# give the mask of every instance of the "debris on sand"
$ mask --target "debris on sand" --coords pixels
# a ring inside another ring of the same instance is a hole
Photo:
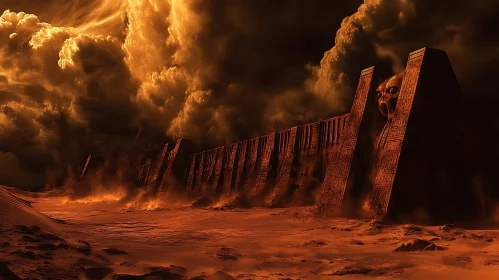
[[[447,232],[456,230],[457,228],[452,224],[446,224],[438,228],[441,229],[439,230],[445,231]]]
[[[8,265],[9,263],[4,261],[0,261],[0,279],[17,280],[21,280],[21,278],[14,274],[8,267]]]
[[[284,210],[286,211],[282,211],[277,213],[273,213],[269,214],[272,216],[281,215],[286,215],[290,214],[290,211],[288,210]]]
[[[135,267],[136,265],[136,263],[128,262],[123,262],[119,264],[120,266],[129,267]]]
[[[149,268],[151,272],[162,271],[167,271],[176,274],[183,275],[187,273],[189,271],[185,268],[180,266],[173,265],[168,266],[170,267],[157,266]]]
[[[34,260],[37,259],[45,258],[44,257],[38,254],[36,254],[32,251],[24,250],[20,250],[20,249],[10,253],[10,255],[14,255],[22,258]]]
[[[218,258],[225,261],[230,260],[238,260],[239,257],[242,256],[241,254],[237,253],[234,249],[225,247],[222,247],[216,254]]]
[[[397,252],[401,252],[422,251],[430,251],[441,250],[445,250],[446,248],[439,246],[435,245],[433,242],[426,240],[418,239],[414,239],[414,240],[404,243],[398,247],[393,251]]]
[[[89,255],[91,251],[91,247],[89,243],[85,241],[81,240],[77,240],[75,245],[72,245],[73,250],[77,251],[78,252],[82,253],[86,255]]]
[[[113,280],[142,280],[151,279],[172,280],[180,280],[185,279],[184,275],[177,274],[172,272],[167,269],[161,269],[156,271],[155,271],[142,275],[136,275],[118,274],[114,274],[112,277]]]
[[[16,255],[23,258],[34,259],[42,259],[40,258],[50,259],[52,253],[49,251],[55,251],[61,249],[78,252],[87,255],[91,254],[91,248],[89,243],[85,241],[79,240],[75,242],[69,242],[62,238],[53,234],[45,232],[36,226],[28,227],[24,225],[17,225],[14,230],[18,233],[22,233],[23,234],[19,240],[26,243],[25,249],[47,251],[46,254],[41,255],[31,251],[23,250],[18,250],[11,253],[11,255]]]
[[[246,196],[239,195],[237,196],[236,196],[230,200],[222,204],[218,207],[216,208],[219,208],[231,210],[237,208],[249,208],[251,207],[251,203]]]
[[[237,275],[238,279],[256,279],[257,275],[252,273],[242,273]]]
[[[82,267],[98,267],[103,265],[91,259],[85,258],[81,258],[77,260],[76,265]]]
[[[42,242],[49,243],[53,242],[55,243],[59,242],[60,243],[67,243],[66,240],[56,235],[46,232],[42,230],[37,226],[28,227],[24,225],[18,225],[14,228],[16,232],[24,234],[20,240],[25,242],[34,243],[44,243]],[[90,245],[85,242],[89,247]],[[81,241],[76,241],[79,242]]]
[[[213,204],[213,201],[207,197],[202,197],[192,202],[191,207],[193,208],[197,208],[208,207]]]
[[[24,248],[28,249],[33,250],[45,250],[43,251],[52,250],[57,250],[58,248],[59,247],[54,244],[48,243],[43,243],[32,246],[27,246]]]
[[[31,236],[25,235],[26,236],[22,236],[20,241],[23,241],[33,243],[39,243],[41,240]]]
[[[24,225],[16,225],[14,228],[14,229],[16,232],[30,235],[33,235],[37,233],[41,232],[41,231],[40,227],[36,226],[28,227]]]
[[[195,277],[190,278],[190,280],[235,280],[237,279],[228,274],[222,271],[218,271],[218,272],[208,275],[197,276]]]
[[[57,236],[53,234],[43,232],[39,232],[41,233],[36,234],[36,237],[45,241],[64,241],[64,239]]]
[[[91,247],[89,243],[83,240],[77,239],[79,240],[76,240],[77,243],[82,244],[82,245],[87,247]]]
[[[62,242],[57,245],[58,248],[75,251],[81,253],[85,255],[89,255],[91,253],[91,249],[90,245],[86,242],[81,242],[81,239],[74,244],[72,243]]]
[[[379,220],[369,220],[369,223],[368,221],[367,226],[359,235],[363,236],[364,235],[372,236],[377,235],[381,233],[384,226],[383,223],[383,221]]]
[[[346,266],[335,272],[331,274],[327,274],[327,276],[337,276],[354,275],[358,275],[375,276],[373,277],[382,276],[386,276],[399,277],[403,273],[404,269],[414,267],[414,265],[410,264],[399,264],[392,266],[370,266],[358,263],[358,264],[350,265]]]
[[[441,236],[443,240],[450,241],[456,240],[456,236],[457,237],[463,234],[463,230],[456,227],[452,224],[447,224],[440,226],[439,229],[442,233],[437,233],[432,231],[428,232],[436,236]],[[461,236],[465,239],[467,237]]]
[[[85,275],[86,279],[103,279],[107,276],[113,272],[113,269],[104,267],[96,267],[88,268],[80,267],[80,271]]]
[[[312,240],[303,244],[304,247],[311,246],[323,246],[327,245],[327,242],[323,240]]]
[[[332,229],[330,230],[335,230],[348,232],[352,231],[352,228],[348,227],[342,227],[332,226],[328,228]]]
[[[404,231],[404,235],[408,235],[421,234],[422,232],[422,228],[414,225],[409,225],[404,227],[403,226]]]
[[[354,245],[364,245],[364,242],[363,242],[359,240],[353,239],[350,243]]]
[[[499,265],[499,260],[488,260],[484,262],[484,266]]]
[[[225,206],[220,206],[208,208],[211,210],[214,211],[229,211],[234,210],[234,207],[230,205],[223,205]]]
[[[470,257],[466,256],[457,256],[452,258],[454,259],[454,260],[462,262],[472,262],[472,259]],[[445,258],[451,258],[450,256],[446,256]]]
[[[371,274],[373,272],[373,268],[360,265],[349,265],[327,276],[340,276],[356,274],[367,275]],[[379,276],[379,273],[378,275],[375,276]]]
[[[399,240],[399,237],[395,236],[386,236],[388,237],[384,237],[377,239],[376,243],[383,242],[395,241]]]
[[[486,235],[481,235],[473,233],[471,233],[468,237],[474,240],[482,240],[487,242],[491,242],[493,241],[493,237]],[[461,236],[464,238],[467,238],[467,236],[465,235]]]
[[[122,250],[121,250],[114,248],[107,248],[102,251],[106,252],[109,255],[127,255],[128,253]]]
[[[434,232],[430,232],[430,235],[434,235],[434,237],[429,240],[432,241],[436,241],[438,240],[453,241],[457,239],[453,236],[439,236],[435,234],[432,233]]]
[[[447,265],[452,266],[463,268],[470,268],[470,266],[473,260],[470,257],[462,255],[454,256],[450,255],[452,256],[444,256],[442,259],[443,264]]]

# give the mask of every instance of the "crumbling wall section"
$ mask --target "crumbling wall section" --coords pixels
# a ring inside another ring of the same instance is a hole
[[[244,182],[244,174],[243,172],[245,167],[248,141],[242,141],[237,144],[236,164],[235,162],[236,169],[234,173],[235,177],[234,188],[234,192],[239,194],[242,190],[242,186]]]
[[[138,187],[144,187],[147,181],[150,168],[150,162],[146,162],[146,163],[135,167],[134,171],[135,185]]]
[[[157,193],[161,195],[168,189],[168,185],[175,185],[191,197],[209,196],[209,197],[242,195],[254,201],[264,202],[268,206],[281,206],[289,202],[297,191],[302,192],[306,190],[307,182],[314,179],[316,184],[320,184],[324,167],[318,164],[328,164],[327,158],[337,146],[347,115],[301,126],[297,126],[287,130],[251,139],[205,151],[184,155],[185,166],[179,185],[177,175],[172,175],[175,160],[179,161],[178,152],[181,141],[170,151],[166,144],[157,162],[149,162],[136,168],[136,179],[141,182],[140,186],[145,186],[153,191],[157,187]],[[317,175],[318,168],[322,173]]]
[[[321,127],[323,122],[317,122],[315,123],[309,124],[301,126],[298,138],[297,165],[297,176],[295,184],[297,188],[297,191],[303,191],[304,188],[307,182],[311,180],[317,163],[321,158],[319,141],[322,132]]]
[[[214,177],[215,166],[217,157],[217,149],[211,149],[213,150],[204,151],[204,161],[202,165],[202,181],[201,186],[203,195],[204,194],[209,194],[211,190],[209,186],[213,183]]]
[[[236,156],[238,148],[238,143],[227,146],[225,146],[223,152],[223,159],[224,165],[222,170],[223,172],[223,181],[222,183],[223,187],[222,194],[225,196],[230,196],[233,192],[235,177],[235,170]]]
[[[252,188],[254,187],[258,170],[257,169],[258,147],[259,142],[259,138],[255,138],[242,142],[247,142],[246,147],[246,157],[243,170],[243,182],[240,188],[240,192],[246,194],[250,193]]]
[[[255,169],[256,175],[254,186],[251,190],[250,195],[251,198],[263,198],[266,193],[267,181],[269,173],[273,167],[271,164],[271,159],[273,155],[275,146],[276,133],[271,133],[271,134],[264,136],[258,138],[258,144],[257,157]]]
[[[227,148],[224,146],[216,149],[215,152],[216,156],[214,166],[214,172],[212,176],[211,180],[207,186],[208,190],[209,195],[217,195],[219,194],[221,182],[222,170],[225,164],[224,157],[224,150]]]
[[[293,127],[293,128],[276,133],[277,142],[275,149],[277,161],[276,164],[276,177],[274,190],[265,203],[269,206],[275,206],[279,205],[286,195],[293,182],[293,166],[295,163],[295,152],[298,127]]]
[[[162,179],[164,172],[168,165],[168,156],[170,151],[169,148],[169,144],[165,144],[158,160],[151,163],[149,175],[146,181],[146,190],[148,193],[155,192],[160,183]]]
[[[183,139],[179,139],[176,144],[173,150],[169,153],[168,162],[167,166],[160,184],[159,184],[157,192],[157,196],[161,197],[168,191],[175,194],[178,194],[182,192],[185,192],[183,186],[183,179],[185,175],[185,171],[189,163],[189,157],[195,150],[194,144],[191,140]]]
[[[193,154],[189,156],[189,160],[188,167],[185,173],[184,184],[186,187],[186,192],[191,193],[193,192],[196,184],[197,159],[198,155],[199,154]]]
[[[167,158],[163,155],[159,161],[138,168],[137,172],[139,181],[144,181],[148,186],[159,180],[158,194],[162,194],[171,185],[182,185],[182,191],[195,197],[204,196],[229,196],[242,195],[253,201],[265,202],[268,206],[281,206],[283,201],[290,202],[293,195],[308,195],[320,185],[323,190],[329,190],[337,178],[344,184],[344,177],[348,178],[349,159],[355,145],[350,147],[358,133],[359,118],[362,118],[362,109],[365,104],[367,91],[371,83],[372,69],[367,69],[363,74],[354,104],[355,114],[349,114],[293,128],[210,150],[183,155],[182,164],[174,164],[180,160],[178,153],[179,141]],[[340,144],[348,149],[346,158],[341,157]],[[180,165],[184,166],[181,177],[181,183],[177,184]],[[348,136],[343,135],[343,129],[350,131]],[[173,166],[177,166],[176,174],[172,175]],[[166,166],[161,179],[162,166]],[[354,128],[349,128],[348,121],[352,124]]]
[[[323,160],[323,184],[330,182],[335,170],[335,162],[338,151],[339,153],[340,145],[341,141],[340,140],[347,122],[349,114],[325,120],[321,124],[321,130],[319,142],[320,144],[320,150],[321,156]]]

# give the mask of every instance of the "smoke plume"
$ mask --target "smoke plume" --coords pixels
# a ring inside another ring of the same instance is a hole
[[[212,147],[348,112],[360,71],[375,64],[389,72],[402,70],[409,52],[427,45],[447,51],[464,90],[470,96],[488,97],[497,91],[487,82],[499,73],[495,65],[499,60],[498,18],[499,4],[495,0],[458,2],[418,0],[312,1],[290,0],[265,1],[221,0],[195,0],[63,1],[55,0],[40,2],[18,0],[1,2],[0,9],[7,10],[0,18],[0,183],[30,189],[62,185],[70,174],[78,174],[88,154],[100,154],[113,163],[109,176],[136,158],[144,144],[156,139],[191,138],[202,148]]]

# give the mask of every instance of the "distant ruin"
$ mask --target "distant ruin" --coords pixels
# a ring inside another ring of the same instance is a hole
[[[206,197],[216,201],[225,198],[243,197],[254,206],[276,207],[294,205],[316,205],[319,212],[335,215],[354,215],[363,212],[382,217],[397,219],[408,217],[442,219],[471,219],[479,214],[472,210],[463,210],[462,205],[474,205],[471,176],[467,170],[467,160],[460,155],[459,124],[456,113],[461,92],[446,52],[429,48],[424,48],[410,54],[405,72],[391,77],[379,77],[375,67],[363,69],[350,113],[332,118],[205,151],[197,152],[191,140],[180,139],[173,148],[168,143],[156,158],[136,168],[136,183],[161,199],[166,193],[181,194],[193,199]]]

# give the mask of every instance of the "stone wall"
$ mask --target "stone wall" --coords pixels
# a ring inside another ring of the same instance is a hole
[[[328,164],[326,157],[338,147],[341,134],[349,114],[293,128],[237,143],[190,155],[189,162],[184,180],[185,191],[193,197],[207,196],[212,198],[223,196],[227,197],[241,195],[257,204],[264,204],[271,206],[278,206],[291,203],[295,194],[311,195],[310,192],[320,184]]]
[[[295,127],[282,131],[201,152],[195,153],[191,142],[182,138],[170,152],[166,147],[159,161],[151,161],[137,168],[137,185],[153,189],[157,186],[159,196],[172,189],[191,198],[207,197],[214,200],[224,197],[244,197],[255,206],[317,205],[319,213],[330,212],[337,214],[341,211],[362,208],[366,201],[372,213],[382,217],[388,214],[394,217],[401,213],[410,216],[419,215],[421,207],[439,217],[475,217],[473,210],[462,211],[462,204],[476,204],[471,181],[473,177],[471,163],[463,158],[460,153],[463,148],[459,141],[459,125],[456,118],[461,93],[449,60],[443,51],[426,48],[410,54],[393,118],[388,121],[382,120],[377,102],[376,88],[382,80],[374,66],[362,71],[350,113],[329,119]],[[386,145],[381,147],[376,145],[380,127],[387,128]]]

